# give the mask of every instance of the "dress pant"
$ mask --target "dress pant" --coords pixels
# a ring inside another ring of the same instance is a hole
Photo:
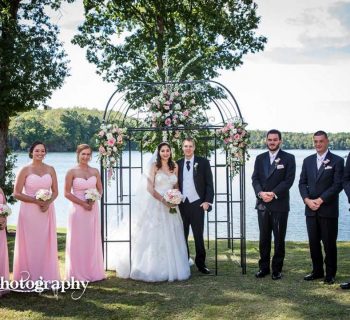
[[[281,272],[285,255],[285,240],[287,225],[288,216],[288,212],[280,212],[270,211],[267,209],[263,210],[258,210],[258,218],[260,234],[259,239],[259,249],[260,253],[259,268],[264,272],[270,272],[270,262],[271,244],[272,232],[274,236],[274,254],[272,260],[272,272]]]
[[[190,225],[191,227],[195,243],[196,255],[195,259],[195,263],[198,268],[202,268],[205,267],[205,262],[206,254],[203,235],[204,229],[204,211],[200,205],[202,200],[198,200],[190,203],[187,198],[184,202],[179,205],[184,227],[184,232],[187,246],[188,254],[189,256],[188,238]]]
[[[315,216],[306,216],[306,222],[308,234],[310,251],[313,267],[313,272],[317,274],[324,274],[323,261],[323,257],[322,253],[321,242],[322,241],[325,253],[325,257],[324,261],[326,269],[326,276],[335,277],[337,269],[337,246],[336,244],[338,232],[338,218],[328,218],[320,217],[316,214]]]

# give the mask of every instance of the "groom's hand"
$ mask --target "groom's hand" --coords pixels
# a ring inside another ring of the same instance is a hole
[[[202,207],[204,211],[207,211],[209,207],[209,203],[208,202],[204,202],[199,206]]]

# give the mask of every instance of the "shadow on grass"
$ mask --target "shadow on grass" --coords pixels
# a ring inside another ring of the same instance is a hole
[[[348,292],[344,292],[336,285],[324,285],[322,281],[310,282],[303,281],[303,276],[310,271],[309,246],[305,243],[288,242],[287,246],[283,280],[274,281],[268,276],[263,279],[256,279],[253,274],[257,271],[258,251],[256,242],[248,242],[247,251],[247,275],[242,275],[239,263],[239,249],[234,248],[233,255],[221,242],[220,251],[219,276],[203,276],[192,266],[192,277],[187,281],[168,283],[147,283],[116,278],[113,272],[108,272],[106,281],[90,284],[84,296],[78,302],[71,299],[71,292],[58,295],[57,300],[50,292],[41,295],[12,293],[0,299],[1,308],[0,313],[1,318],[35,318],[58,317],[77,318],[136,319],[237,319],[269,319],[273,318],[288,319],[346,319],[350,310],[350,296]],[[349,243],[339,243],[339,267],[338,279],[345,280],[350,273],[350,263],[347,258],[350,253]],[[60,260],[63,264],[64,236],[59,236]],[[214,267],[214,252],[211,248],[208,252],[208,266]],[[9,238],[10,252],[12,252],[13,241]]]

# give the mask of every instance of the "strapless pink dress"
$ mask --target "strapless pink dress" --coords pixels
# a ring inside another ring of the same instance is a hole
[[[88,281],[92,282],[104,279],[105,277],[103,262],[100,221],[98,202],[95,202],[91,211],[88,211],[78,204],[72,203],[72,207],[70,212],[68,225],[66,247],[66,279],[73,277],[77,280],[82,281]],[[73,181],[73,194],[80,199],[85,200],[85,190],[92,188],[96,188],[97,177],[93,176],[88,179],[76,178]]]
[[[0,230],[0,277],[4,277],[4,279],[9,280],[9,267],[8,252],[7,239],[6,234],[6,230],[4,229],[5,230]],[[0,194],[0,203],[2,204],[5,202],[2,194]]]
[[[45,280],[49,281],[56,280],[60,280],[58,260],[56,224],[54,203],[50,204],[48,211],[42,212],[37,204],[21,202],[16,232],[14,256],[13,276],[14,280],[27,279],[29,274],[29,279],[34,280],[38,280],[40,276]],[[35,174],[31,174],[26,177],[24,188],[24,193],[35,198],[35,193],[40,189],[50,189],[52,184],[52,179],[50,174],[39,176]]]

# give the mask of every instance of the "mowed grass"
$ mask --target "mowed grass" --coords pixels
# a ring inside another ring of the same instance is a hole
[[[115,278],[115,272],[108,272],[106,281],[90,284],[80,300],[74,301],[71,297],[72,292],[60,293],[56,298],[50,291],[43,294],[31,293],[12,293],[0,298],[0,319],[120,319],[316,319],[350,319],[350,292],[339,289],[339,283],[350,278],[350,244],[342,241],[338,245],[339,268],[336,285],[324,285],[322,281],[306,282],[302,277],[311,270],[308,245],[302,242],[288,242],[283,279],[275,282],[269,277],[262,279],[256,279],[253,274],[257,271],[258,253],[258,242],[247,242],[247,274],[242,276],[239,264],[239,242],[235,243],[233,253],[226,248],[226,242],[220,242],[219,247],[219,276],[203,276],[193,266],[191,278],[187,281],[170,283],[146,283]],[[64,233],[58,233],[61,271],[63,275],[65,237]],[[208,253],[208,266],[214,268],[214,246],[212,242]],[[9,236],[10,259],[12,263],[14,236]]]

